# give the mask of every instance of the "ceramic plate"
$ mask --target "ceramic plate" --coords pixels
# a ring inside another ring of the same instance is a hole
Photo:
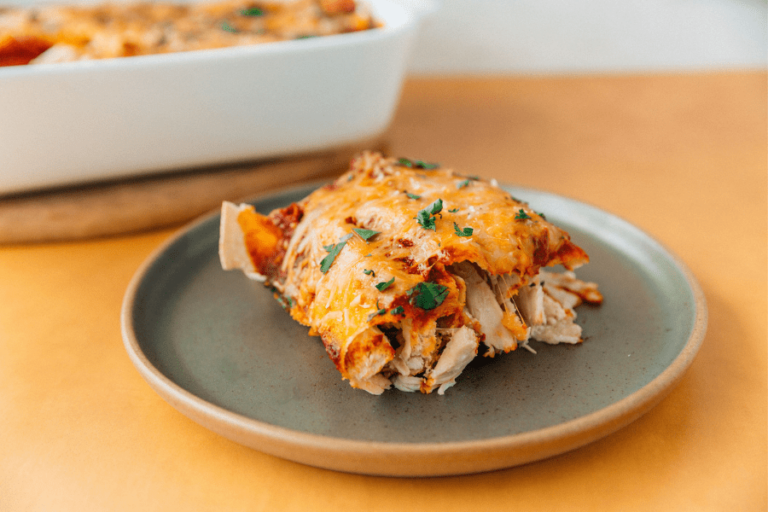
[[[476,358],[444,396],[389,391],[378,397],[350,387],[339,375],[318,338],[308,337],[307,328],[295,323],[261,284],[251,282],[239,272],[222,272],[217,255],[219,216],[208,217],[187,228],[160,247],[138,271],[126,293],[122,314],[123,337],[129,356],[149,385],[174,407],[203,426],[237,442],[276,456],[315,466],[358,473],[405,476],[461,474],[510,467],[568,451],[605,436],[635,420],[661,400],[689,367],[705,335],[707,310],[700,287],[684,265],[650,237],[619,218],[579,202],[539,191],[504,187],[571,233],[573,240],[588,252],[592,262],[577,272],[582,279],[598,282],[605,299],[601,307],[580,306],[577,321],[583,327],[584,343],[576,346],[530,342],[538,354],[520,350],[494,358]],[[263,214],[306,196],[312,188],[304,187],[261,198],[254,203]]]

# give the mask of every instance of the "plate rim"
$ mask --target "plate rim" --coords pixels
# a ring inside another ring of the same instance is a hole
[[[558,424],[526,432],[477,440],[418,443],[353,440],[300,431],[271,424],[239,414],[200,398],[173,381],[152,364],[141,349],[131,318],[138,291],[149,269],[173,245],[191,232],[219,216],[219,211],[213,211],[185,225],[154,249],[137,269],[125,292],[120,314],[122,338],[130,360],[153,390],[178,411],[204,427],[231,440],[271,455],[312,466],[346,472],[384,476],[444,476],[475,473],[505,468],[540,460],[576,449],[608,435],[626,426],[650,410],[670,393],[692,363],[702,344],[707,330],[708,311],[703,290],[687,265],[672,251],[654,237],[620,216],[577,199],[540,189],[499,183],[502,188],[514,188],[565,200],[614,217],[657,244],[685,279],[693,298],[694,320],[691,332],[679,354],[651,381],[631,394],[596,411]],[[269,191],[252,197],[247,202],[251,203],[312,190],[329,182],[321,180]]]

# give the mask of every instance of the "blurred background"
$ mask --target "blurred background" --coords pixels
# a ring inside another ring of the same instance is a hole
[[[472,74],[547,74],[731,70],[768,67],[768,0],[644,0],[635,2],[600,0],[393,0],[408,7],[436,8],[422,28],[410,61],[409,74],[418,76]],[[99,3],[103,0],[10,0],[0,4],[28,5],[46,3]],[[195,0],[173,0],[181,3]]]
[[[537,74],[696,71],[765,68],[768,61],[768,45],[766,31],[768,24],[768,2],[761,0],[645,0],[632,2],[605,0],[434,0],[440,6],[424,25],[411,60],[410,73],[418,75],[473,74]],[[399,0],[412,5],[415,0]]]

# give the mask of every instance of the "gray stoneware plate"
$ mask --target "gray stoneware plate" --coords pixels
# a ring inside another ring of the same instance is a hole
[[[219,216],[209,216],[185,229],[161,246],[140,268],[127,290],[122,311],[123,338],[130,358],[151,387],[179,411],[205,427],[239,443],[276,456],[319,467],[358,473],[398,476],[432,476],[471,473],[514,466],[566,452],[603,437],[632,422],[659,402],[688,369],[705,336],[707,313],[703,293],[688,269],[653,239],[621,219],[590,206],[544,192],[504,186],[570,232],[574,241],[588,252],[592,263],[576,271],[578,276],[598,283],[606,301],[599,307],[580,306],[577,317],[586,338],[584,344],[552,346],[532,341],[538,355],[521,350],[493,358],[476,358],[444,396],[389,391],[378,397],[352,388],[339,375],[318,338],[309,337],[306,328],[293,321],[262,285],[248,280],[239,272],[222,272],[217,255]],[[306,196],[314,187],[303,187],[262,197],[253,203],[262,214]]]

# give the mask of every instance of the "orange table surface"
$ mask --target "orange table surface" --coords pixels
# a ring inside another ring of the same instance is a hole
[[[407,82],[391,131],[392,154],[432,161],[503,182],[548,190],[586,202],[627,219],[660,241],[687,263],[701,284],[709,306],[709,328],[700,352],[679,385],[654,409],[629,426],[597,442],[561,456],[515,468],[477,475],[427,479],[380,478],[332,472],[282,460],[244,447],[212,433],[177,412],[149,388],[129,361],[121,341],[119,313],[124,291],[136,268],[173,231],[169,230],[80,242],[0,248],[0,511],[387,510],[623,510],[765,511],[768,498],[768,421],[766,336],[768,244],[767,145],[768,85],[764,71],[685,75],[414,79]]]

